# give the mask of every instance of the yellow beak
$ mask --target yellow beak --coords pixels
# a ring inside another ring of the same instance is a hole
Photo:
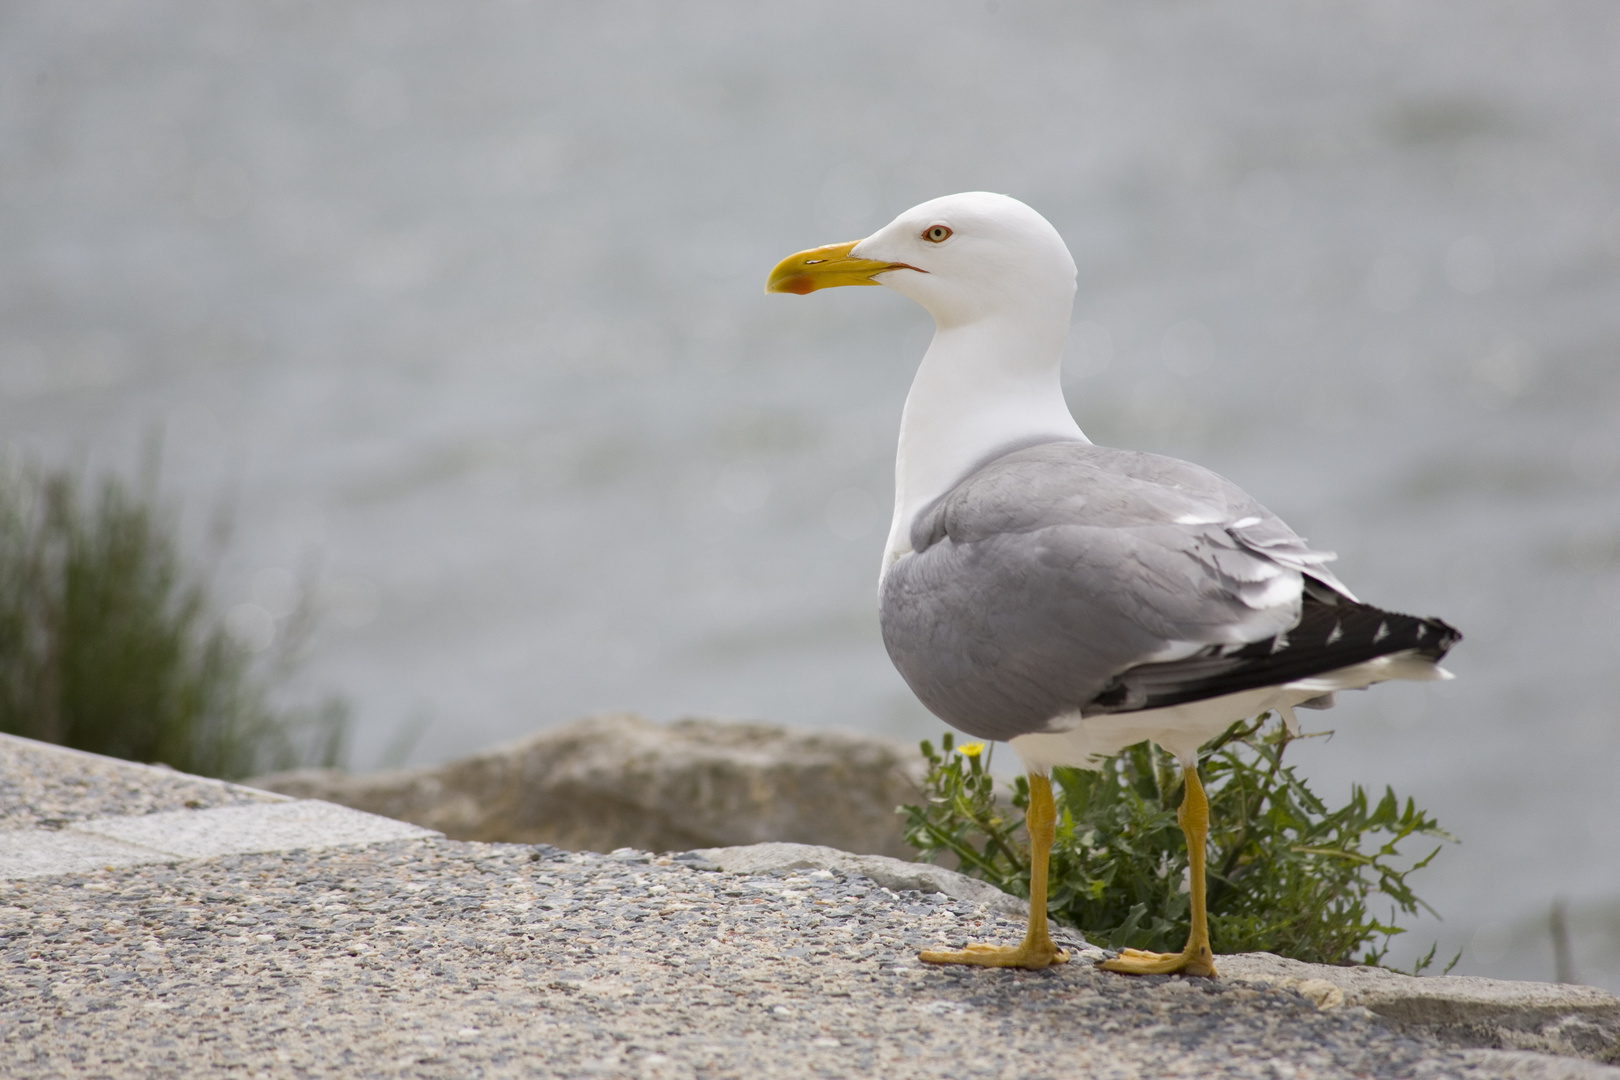
[[[873,276],[894,269],[917,269],[906,264],[851,257],[850,252],[860,241],[829,245],[797,253],[781,261],[769,275],[766,288],[767,293],[792,293],[802,295],[823,288],[851,285],[878,285]]]

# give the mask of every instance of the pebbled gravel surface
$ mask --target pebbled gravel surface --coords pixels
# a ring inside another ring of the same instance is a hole
[[[631,852],[601,855],[436,840],[214,860],[9,883],[0,898],[0,1074],[9,1077],[811,1077],[1423,1077],[1484,1075],[1459,1054],[1391,1032],[1355,1009],[1324,1014],[1299,995],[1225,981],[1114,977],[1080,961],[1039,973],[925,967],[914,958],[917,948],[973,939],[1011,940],[1021,926],[940,894],[891,893],[862,878],[822,871],[736,876]]]
[[[242,804],[286,801],[283,796],[178,772],[163,766],[139,765],[0,734],[0,829],[57,828],[68,823],[106,816],[139,815],[185,807],[196,809]]]

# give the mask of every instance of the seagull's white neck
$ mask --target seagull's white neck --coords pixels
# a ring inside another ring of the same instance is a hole
[[[967,476],[970,469],[1004,446],[1047,438],[1086,439],[1065,403],[1061,385],[1061,358],[1068,327],[1067,303],[1060,312],[1042,312],[1038,319],[1026,311],[994,315],[963,324],[940,324],[911,386],[903,411],[897,452],[895,506],[883,563],[883,572],[911,548],[909,531],[916,514]]]

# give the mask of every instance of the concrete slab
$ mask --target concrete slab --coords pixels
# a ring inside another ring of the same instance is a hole
[[[59,875],[88,873],[103,869],[163,861],[172,858],[161,852],[120,842],[103,836],[76,832],[30,831],[0,832],[0,881]]]
[[[162,812],[146,815],[99,819],[72,825],[68,829],[165,852],[181,859],[211,858],[223,855],[324,848],[436,837],[442,834],[417,826],[317,800],[298,800],[280,803]]]
[[[108,868],[219,857],[226,855],[327,848],[436,837],[430,830],[313,799],[101,818],[72,823],[62,828],[0,831],[0,880],[86,873]]]
[[[699,849],[692,853],[731,873],[760,874],[780,870],[816,869],[864,877],[890,890],[937,893],[989,907],[998,914],[1019,919],[1027,914],[1028,902],[1003,892],[988,883],[929,864],[910,862],[879,855],[859,855],[825,846],[783,842],[775,842],[741,846]]]
[[[978,940],[1013,941],[1022,931],[1022,903],[946,870],[808,845],[771,844],[668,856],[625,850],[602,856],[539,846],[444,841],[428,830],[313,800],[294,801],[163,770],[24,745],[0,744],[0,792],[31,792],[46,803],[0,813],[0,938],[0,1074],[10,1078],[288,1077],[775,1076],[1105,1075],[1124,1077],[1469,1077],[1481,1080],[1620,1080],[1620,1070],[1570,1056],[1458,1047],[1459,1031],[1478,1047],[1521,1047],[1608,1058],[1606,996],[1515,984],[1463,987],[1378,973],[1359,975],[1262,958],[1220,958],[1230,976],[1217,980],[1112,976],[1073,930],[1056,930],[1076,959],[1040,973],[935,967],[916,960],[917,949]],[[1443,1001],[1463,1023],[1423,1023]]]
[[[1413,976],[1378,968],[1316,965],[1263,953],[1219,957],[1216,963],[1223,977],[1291,989],[1316,1002],[1319,1008],[1362,1007],[1407,1029],[1432,1034],[1458,1045],[1504,1047],[1620,1062],[1620,999],[1598,988],[1575,985],[1498,980],[1467,976]]]
[[[59,828],[67,823],[102,817],[143,814],[161,810],[286,802],[289,797],[220,780],[185,774],[163,765],[149,765],[119,760],[15,736],[0,734],[0,831],[33,828]]]

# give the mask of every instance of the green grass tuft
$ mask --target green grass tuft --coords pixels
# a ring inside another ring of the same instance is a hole
[[[1379,963],[1386,955],[1400,915],[1431,909],[1414,893],[1406,878],[1432,861],[1439,847],[1416,859],[1401,855],[1400,846],[1415,836],[1452,840],[1429,815],[1387,790],[1375,803],[1358,784],[1342,807],[1329,809],[1282,760],[1292,736],[1268,716],[1235,725],[1200,753],[1200,776],[1210,800],[1208,912],[1216,952],[1266,951],[1314,963]],[[1176,816],[1184,784],[1173,756],[1146,742],[1105,761],[1099,771],[1059,768],[1052,770],[1059,817],[1050,868],[1049,915],[1106,947],[1180,951],[1189,932],[1188,853]],[[1029,783],[1021,775],[1006,798],[997,795],[986,751],[958,750],[947,732],[937,753],[928,740],[920,745],[929,764],[923,806],[905,806],[907,841],[930,861],[950,852],[964,871],[1019,896],[1029,896],[1029,854],[1022,832]],[[1388,922],[1371,914],[1378,896],[1390,904]]]
[[[0,465],[0,731],[130,760],[163,763],[191,773],[229,778],[309,764],[335,764],[341,755],[347,728],[346,707],[336,698],[308,708],[278,709],[272,705],[271,684],[286,668],[260,662],[231,636],[213,608],[205,583],[183,565],[172,516],[158,509],[150,481],[139,491],[117,477],[104,478],[89,492],[73,473]]]

